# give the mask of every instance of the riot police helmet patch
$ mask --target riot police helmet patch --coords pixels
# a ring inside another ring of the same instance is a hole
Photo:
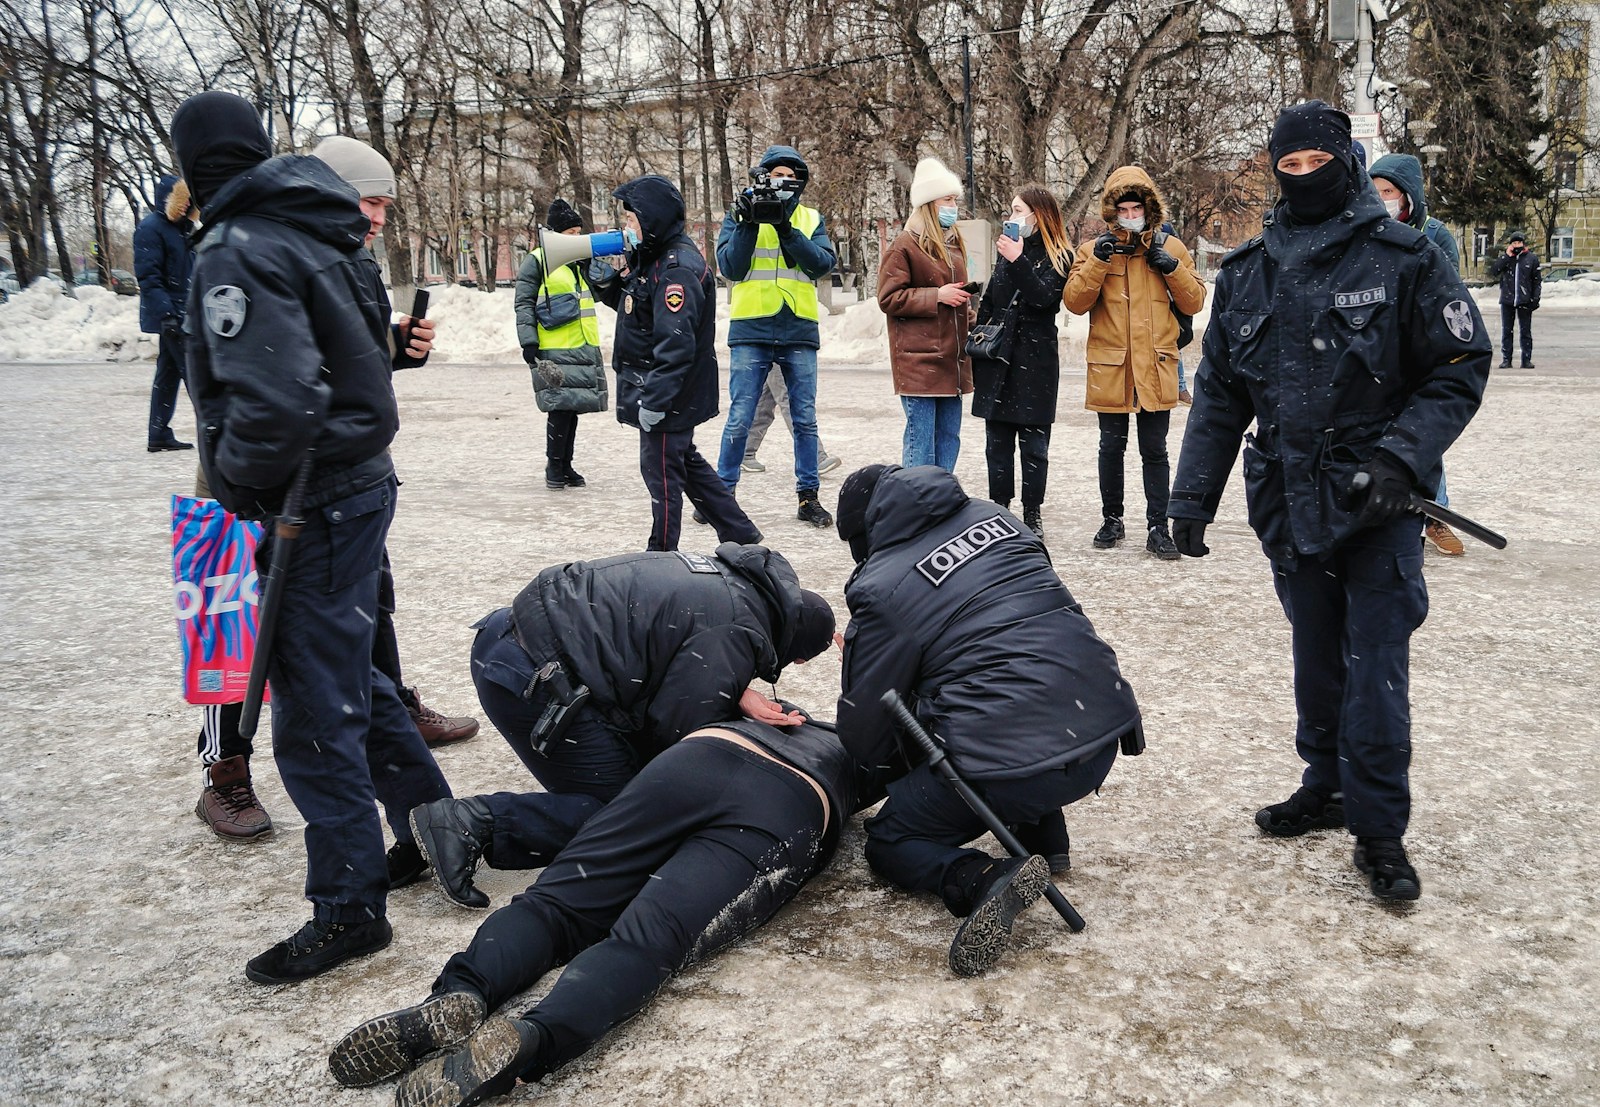
[[[223,285],[210,289],[203,298],[204,315],[207,325],[213,333],[225,338],[232,338],[241,332],[246,318],[248,298],[240,288],[230,285]]]
[[[1443,318],[1448,329],[1460,341],[1467,342],[1473,337],[1475,326],[1470,309],[1464,301],[1454,299],[1443,307]]]

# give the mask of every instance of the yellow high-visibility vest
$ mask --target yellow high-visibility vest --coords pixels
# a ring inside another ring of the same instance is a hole
[[[747,277],[733,285],[730,297],[730,318],[734,320],[764,318],[776,315],[786,305],[799,318],[815,322],[819,319],[818,300],[815,282],[798,269],[789,267],[780,247],[776,226],[762,223],[759,229]],[[816,209],[799,205],[791,216],[790,221],[795,230],[809,238],[823,221]]]
[[[552,273],[546,265],[542,247],[532,251],[545,275],[537,293],[534,312],[540,350],[547,351],[599,346],[600,336],[595,305],[587,282],[580,280],[571,264],[562,266]],[[576,297],[579,307],[579,317],[554,329],[547,329],[540,320],[540,307],[544,305],[547,296],[552,303],[565,295]]]

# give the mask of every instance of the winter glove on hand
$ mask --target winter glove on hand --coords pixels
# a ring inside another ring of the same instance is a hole
[[[1171,524],[1171,536],[1178,551],[1185,556],[1198,558],[1205,556],[1210,552],[1209,547],[1203,541],[1205,531],[1208,525],[1205,521],[1190,519],[1172,519]]]
[[[1159,274],[1163,276],[1169,275],[1177,269],[1179,264],[1178,260],[1161,246],[1151,245],[1146,252],[1146,263]]]
[[[540,359],[540,347],[535,344],[521,347],[523,357],[528,366],[536,368]]]
[[[736,223],[753,223],[752,192],[747,189],[739,193],[736,197],[734,205],[734,217]]]
[[[648,433],[665,418],[665,413],[647,408],[641,405],[638,411],[638,424],[641,430]]]
[[[1408,469],[1395,458],[1381,450],[1352,477],[1347,493],[1348,500],[1352,505],[1359,503],[1356,525],[1357,529],[1365,529],[1389,523],[1410,511],[1413,479]],[[1361,499],[1364,490],[1366,499]]]
[[[1109,262],[1118,243],[1116,235],[1108,231],[1097,238],[1092,248],[1094,256],[1102,262]]]
[[[183,332],[183,324],[181,319],[175,316],[166,316],[160,324],[160,332],[162,336],[171,340],[181,339]]]

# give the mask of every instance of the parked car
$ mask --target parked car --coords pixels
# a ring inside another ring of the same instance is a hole
[[[1549,264],[1542,267],[1544,281],[1561,281],[1577,278],[1591,272],[1590,267],[1563,263]]]

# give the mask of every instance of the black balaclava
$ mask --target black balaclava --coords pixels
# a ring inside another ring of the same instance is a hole
[[[841,539],[848,542],[854,560],[859,564],[865,560],[868,552],[867,545],[865,515],[874,490],[884,475],[901,467],[892,465],[873,464],[862,468],[851,474],[842,482],[835,517],[837,530]]]
[[[1269,143],[1274,175],[1291,214],[1297,222],[1311,224],[1323,222],[1344,210],[1354,174],[1350,116],[1320,100],[1312,100],[1283,109],[1276,120]],[[1332,154],[1332,160],[1312,173],[1298,176],[1279,172],[1276,165],[1284,155],[1301,150],[1319,150]]]
[[[546,219],[546,227],[555,232],[563,232],[572,228],[581,228],[582,222],[580,215],[567,201],[558,197],[551,202]]]
[[[171,135],[175,153],[196,205],[203,211],[210,200],[233,178],[272,157],[271,146],[256,110],[248,101],[230,93],[211,91],[191,96],[177,110],[172,119]]]
[[[807,661],[822,653],[833,640],[836,627],[836,619],[831,607],[823,597],[812,591],[801,589],[802,601],[790,646],[793,656],[785,661]]]

